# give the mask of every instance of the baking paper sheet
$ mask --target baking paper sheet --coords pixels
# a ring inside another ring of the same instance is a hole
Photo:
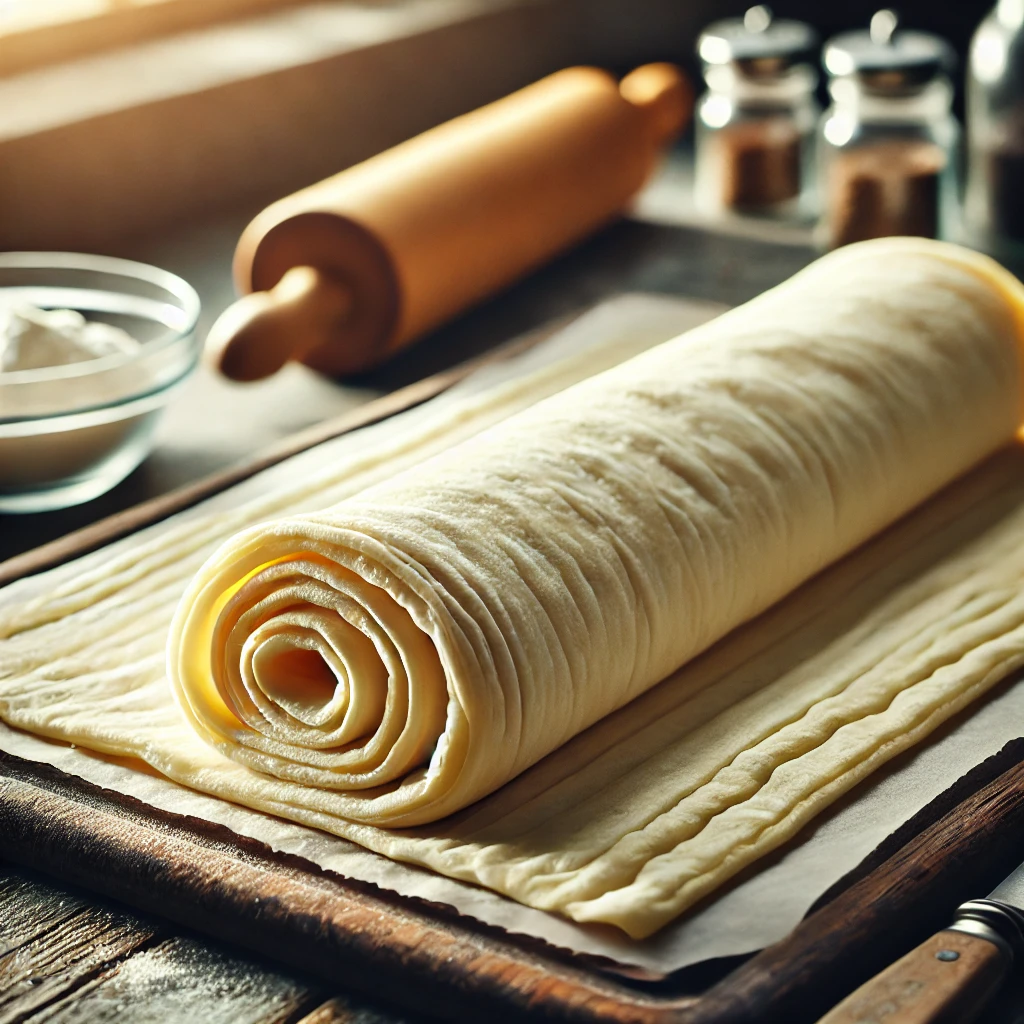
[[[267,844],[273,850],[306,858],[322,868],[408,896],[450,905],[466,916],[576,952],[602,956],[657,972],[667,972],[710,959],[752,952],[785,937],[822,893],[871,853],[880,842],[973,767],[1024,732],[1024,683],[1007,685],[919,747],[891,763],[819,817],[792,842],[739,877],[683,919],[640,943],[609,927],[581,925],[516,903],[503,896],[375,855],[343,839],[198,794],[165,779],[115,764],[84,750],[49,742],[0,725],[0,749],[28,760],[46,763],[101,787],[136,798],[158,809],[205,819]],[[507,364],[487,368],[459,387],[476,389],[586,344],[627,336],[655,343],[712,316],[712,306],[644,296],[625,296],[598,307],[541,346]],[[187,518],[209,508],[235,504],[284,484],[330,456],[331,441],[266,472],[176,518]],[[428,410],[417,409],[365,430],[367,434],[409,427]],[[29,579],[0,593],[0,601],[26,599],[36,587]],[[81,561],[105,557],[101,552]]]
[[[781,939],[798,923],[821,894],[870,854],[880,842],[977,764],[1020,735],[1024,714],[1024,682],[1000,690],[991,698],[916,749],[892,762],[824,813],[792,842],[745,873],[692,913],[646,941],[633,941],[612,927],[584,926],[516,903],[498,894],[375,855],[345,840],[193,792],[167,780],[110,763],[84,750],[59,745],[0,726],[0,749],[29,760],[45,763],[99,786],[135,798],[161,810],[198,817],[260,841],[276,851],[300,856],[328,870],[399,893],[453,906],[463,915],[576,952],[598,955],[660,973],[679,969],[705,960],[752,952]]]

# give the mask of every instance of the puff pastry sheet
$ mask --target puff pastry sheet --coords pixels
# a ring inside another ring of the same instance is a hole
[[[826,257],[769,294],[622,364],[630,346],[612,346],[469,397],[441,399],[408,431],[359,446],[274,498],[152,530],[56,581],[44,597],[0,608],[0,715],[14,726],[141,760],[188,786],[340,834],[381,853],[500,891],[527,904],[647,936],[765,852],[776,847],[860,778],[931,731],[1024,662],[1024,459],[1012,440],[1022,420],[1021,286],[993,263],[949,245],[907,239],[865,243]],[[945,487],[936,499],[864,544]]]

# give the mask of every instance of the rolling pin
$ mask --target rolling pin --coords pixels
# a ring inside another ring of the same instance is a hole
[[[269,206],[242,233],[234,259],[235,284],[243,296],[215,322],[207,340],[207,360],[229,378],[252,381],[271,375],[293,358],[331,375],[351,374],[380,363],[421,335],[526,273],[620,214],[651,173],[663,149],[684,128],[692,109],[692,90],[678,68],[654,63],[635,70],[619,83],[599,68],[576,67],[560,71],[502,99],[442,125]]]

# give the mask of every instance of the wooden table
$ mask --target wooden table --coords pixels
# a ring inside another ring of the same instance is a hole
[[[688,217],[676,170],[671,167],[640,206],[656,219],[624,221],[539,273],[441,331],[385,369],[344,384],[327,381],[298,367],[264,385],[232,386],[200,373],[164,422],[154,456],[111,494],[74,510],[29,517],[0,517],[0,558],[7,557],[252,454],[275,439],[618,292],[632,290],[688,295],[736,305],[786,278],[814,257],[804,233],[760,228],[728,234],[670,222]],[[371,1024],[430,1019],[428,1007],[417,1017],[332,990],[321,983],[186,931],[11,866],[0,864],[0,1022],[159,1021],[163,1024],[272,1024]],[[247,211],[217,223],[185,228],[176,237],[139,241],[124,252],[175,270],[193,282],[202,293],[207,321],[230,301],[229,254]],[[1024,997],[1008,995],[993,1022],[1024,1024]]]

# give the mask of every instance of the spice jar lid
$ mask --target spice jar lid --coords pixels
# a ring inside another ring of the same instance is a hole
[[[872,17],[870,29],[843,33],[826,42],[823,59],[826,70],[834,77],[855,76],[871,91],[899,94],[917,89],[952,69],[957,61],[952,47],[940,37],[926,32],[898,29],[896,15],[890,10],[880,10]]]
[[[782,73],[796,64],[805,62],[811,58],[818,44],[818,35],[812,27],[801,21],[774,18],[770,9],[763,4],[749,9],[743,17],[725,19],[709,24],[698,39],[697,50],[699,56],[706,65],[736,65],[747,77],[771,77]]]

